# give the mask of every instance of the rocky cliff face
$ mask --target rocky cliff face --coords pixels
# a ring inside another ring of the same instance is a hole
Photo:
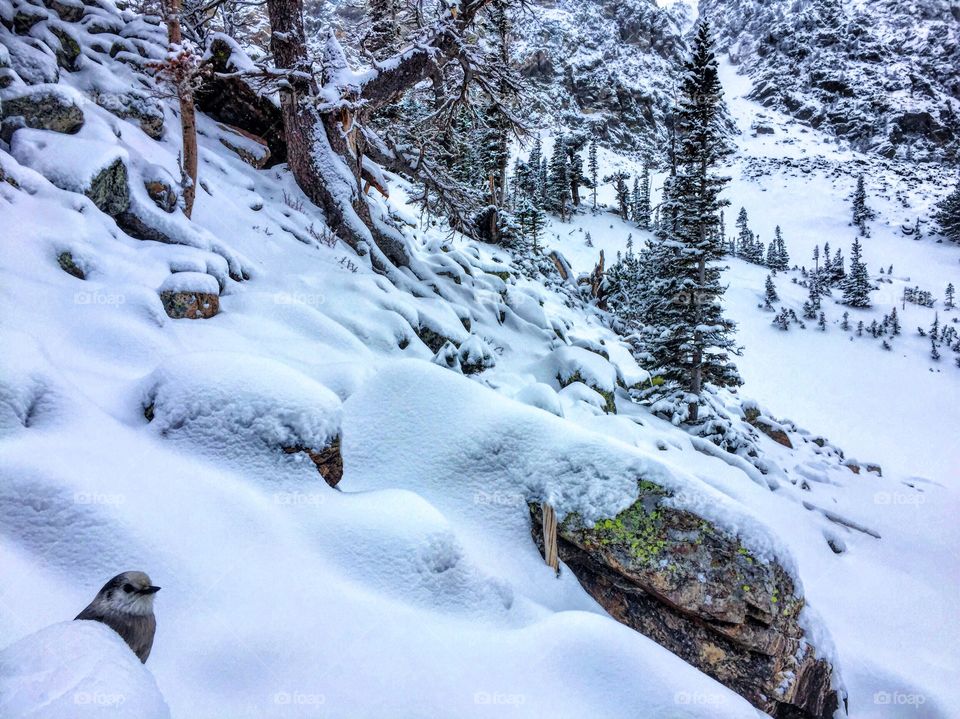
[[[572,0],[553,2],[534,2],[530,13],[517,22],[515,51],[523,74],[533,82],[534,110],[568,127],[599,131],[606,144],[617,148],[659,155],[656,149],[666,138],[665,118],[670,108],[673,78],[686,46],[682,34],[683,10],[670,11],[659,8],[653,0],[607,0],[585,3]]]
[[[867,4],[845,0],[700,0],[700,14],[713,22],[719,47],[753,82],[752,99],[790,114],[816,128],[827,130],[850,142],[856,150],[878,152],[884,156],[939,161],[957,158],[960,130],[960,8],[947,0],[881,0]]]
[[[742,695],[756,707],[777,718],[829,719],[839,706],[841,696],[833,686],[833,669],[804,635],[799,618],[805,602],[782,567],[756,559],[738,540],[693,513],[669,506],[669,493],[653,483],[640,481],[638,501],[618,515],[587,527],[576,514],[567,517],[558,527],[559,556],[593,598],[616,619],[651,638],[702,671]],[[543,542],[540,508],[531,506],[533,536],[542,549]]]

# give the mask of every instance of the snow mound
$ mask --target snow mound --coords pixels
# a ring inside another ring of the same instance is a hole
[[[140,719],[169,719],[170,713],[150,671],[143,665],[118,634],[105,625],[90,621],[68,621],[47,627],[14,643],[0,652],[0,714],[6,719],[98,719],[102,717],[136,717]]]
[[[579,347],[571,346],[563,346],[554,351],[546,361],[550,374],[564,385],[573,381],[581,381],[593,388],[605,392],[613,392],[617,382],[617,368],[599,354]]]
[[[540,382],[535,382],[524,387],[513,397],[517,401],[541,409],[562,418],[564,415],[563,408],[556,391],[548,385]]]
[[[218,280],[214,277],[203,272],[185,271],[172,274],[165,279],[159,289],[161,293],[172,293],[195,292],[214,295],[219,294],[220,286]]]
[[[318,382],[278,362],[246,354],[206,352],[174,357],[161,364],[146,380],[142,396],[144,408],[154,430],[163,437],[184,440],[217,457],[265,457],[264,449],[299,448],[323,449],[339,434],[341,403],[336,395]]]

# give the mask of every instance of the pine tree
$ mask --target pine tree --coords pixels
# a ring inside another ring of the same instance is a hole
[[[567,154],[565,144],[567,140],[561,135],[556,141],[549,165],[549,170],[545,189],[547,209],[559,216],[562,221],[566,220],[569,194],[569,176]]]
[[[630,209],[631,218],[634,222],[634,223],[639,225],[641,213],[640,208],[641,199],[640,196],[640,181],[639,177],[635,177],[631,196]]]
[[[939,353],[936,340],[931,336],[931,358],[935,361],[940,361],[941,357],[940,353]]]
[[[814,272],[819,274],[820,269],[819,265],[820,249],[819,245],[815,245],[813,253],[813,259],[815,264],[814,267]]]
[[[597,208],[597,193],[599,184],[598,169],[597,144],[595,135],[590,141],[588,153],[588,175],[591,185],[592,207],[595,212]]]
[[[748,259],[752,252],[753,238],[753,233],[749,228],[747,211],[741,206],[736,222],[738,233],[736,240],[734,255]]]
[[[853,307],[866,308],[871,306],[869,294],[872,288],[866,265],[861,260],[861,246],[858,237],[851,247],[850,271],[844,283],[843,294],[843,303]]]
[[[853,225],[857,227],[861,236],[869,236],[868,221],[874,218],[874,212],[867,206],[864,176],[861,174],[858,178],[856,188],[853,195],[852,212]]]
[[[955,291],[953,283],[949,283],[946,288],[945,292],[944,309],[948,311],[955,309]]]
[[[773,303],[780,299],[776,291],[776,288],[771,275],[768,274],[765,283],[765,308],[769,309],[773,309]]]
[[[604,182],[613,184],[618,205],[620,216],[625,220],[629,219],[630,209],[630,189],[626,182],[630,177],[629,173],[621,170],[611,175],[604,177]]]
[[[842,317],[841,327],[844,331],[848,331],[850,329],[849,318],[849,312],[845,311]]]
[[[787,251],[780,226],[776,225],[774,238],[771,244],[775,249],[775,264],[772,268],[778,271],[787,271],[789,268],[789,254]]]
[[[902,330],[897,313],[895,305],[889,316],[889,324],[891,331],[892,336],[896,336],[900,335]]]
[[[834,284],[841,284],[847,275],[844,268],[844,261],[841,249],[837,248],[832,264],[830,281]]]
[[[582,157],[580,153],[580,146],[574,143],[567,144],[568,177],[571,199],[574,207],[579,207],[581,202],[579,189],[581,185],[585,184],[588,180],[584,174]]]
[[[864,329],[864,324],[862,320],[858,322],[857,331],[856,329],[857,336],[862,336]]]
[[[640,191],[639,200],[636,209],[637,217],[635,217],[635,221],[640,228],[647,230],[651,229],[650,208],[650,175],[649,166],[645,165],[640,181]]]
[[[819,314],[818,324],[818,328],[822,331],[826,332],[826,322],[825,313],[821,311]]]
[[[776,272],[778,268],[778,256],[776,240],[775,238],[769,245],[767,249],[765,262],[766,266]]]
[[[679,405],[686,404],[686,420],[696,422],[699,416],[700,395],[705,384],[724,387],[737,386],[743,382],[728,354],[737,352],[732,335],[736,324],[723,316],[721,302],[725,287],[721,284],[719,263],[724,253],[723,243],[717,239],[715,229],[720,210],[727,203],[719,196],[728,179],[714,173],[724,153],[723,130],[721,124],[721,88],[708,22],[701,21],[696,32],[692,56],[685,65],[675,123],[677,139],[676,172],[665,193],[664,206],[674,222],[666,228],[667,239],[660,242],[646,309],[646,317],[653,322],[647,329],[648,349],[659,373],[666,381],[659,391],[669,396],[677,419],[685,419]]]
[[[960,243],[960,181],[955,189],[937,205],[933,217],[939,228],[940,233],[949,240]]]

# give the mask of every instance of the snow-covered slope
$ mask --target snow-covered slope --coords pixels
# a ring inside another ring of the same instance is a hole
[[[394,177],[389,211],[403,228],[415,260],[411,269],[385,278],[324,232],[323,216],[303,196],[283,166],[256,171],[223,141],[238,142],[234,134],[201,115],[201,186],[192,222],[159,206],[146,185],[177,176],[178,126],[170,106],[139,95],[154,139],[136,114],[125,120],[90,99],[110,86],[123,98],[142,78],[110,56],[104,40],[83,36],[82,56],[71,73],[17,45],[56,85],[48,90],[82,112],[84,124],[75,135],[18,128],[13,146],[0,145],[0,332],[5,349],[0,366],[0,570],[0,647],[76,615],[109,575],[144,568],[164,589],[157,598],[158,634],[148,666],[174,717],[554,716],[757,717],[746,701],[649,640],[608,617],[566,570],[556,579],[531,540],[527,502],[540,500],[590,519],[614,514],[634,500],[638,475],[672,490],[675,502],[736,535],[756,558],[781,562],[808,599],[803,628],[845,681],[853,717],[915,716],[895,695],[923,698],[924,717],[951,717],[956,640],[951,608],[957,501],[955,447],[922,412],[942,401],[942,427],[956,426],[956,370],[929,373],[921,351],[906,339],[882,384],[913,395],[898,409],[916,422],[889,422],[896,399],[871,405],[870,387],[849,384],[883,353],[871,340],[775,330],[756,306],[764,272],[734,261],[729,298],[745,344],[743,394],[845,447],[864,463],[859,475],[846,468],[832,446],[786,422],[795,452],[757,434],[767,473],[657,419],[630,401],[624,387],[649,379],[607,320],[558,275],[527,276],[504,251],[427,227],[402,201],[409,187]],[[731,197],[749,208],[760,231],[779,221],[798,261],[825,232],[839,245],[852,238],[843,197],[850,179],[828,164],[799,180],[778,167],[784,187],[763,193],[750,168],[763,154],[819,154],[840,165],[851,157],[790,131],[745,141]],[[897,204],[877,201],[881,215],[866,251],[870,265],[891,261],[933,289],[956,270],[955,248],[898,238]],[[612,215],[583,215],[552,227],[558,247],[578,271],[591,270],[598,247],[613,255],[633,229]],[[119,158],[127,169],[131,207],[162,230],[162,240],[134,238],[82,192]],[[220,312],[206,319],[171,319],[160,294],[184,290],[215,299]],[[154,51],[159,25],[127,13],[118,31],[128,36],[127,62]],[[343,478],[334,491],[307,454],[337,437],[342,441]],[[59,715],[85,717],[102,708],[76,705]],[[117,12],[103,0],[96,20],[109,24]],[[604,152],[605,165],[633,167],[631,161]],[[733,112],[743,124],[755,106],[741,102]],[[470,379],[431,360],[477,371]],[[884,477],[866,470],[872,460],[884,464]]]

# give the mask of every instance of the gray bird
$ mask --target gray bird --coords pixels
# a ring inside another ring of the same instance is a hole
[[[144,664],[151,652],[156,626],[156,622],[153,610],[154,594],[161,588],[152,584],[150,579],[145,573],[138,571],[128,571],[114,577],[105,584],[94,599],[75,619],[98,621],[107,625],[119,634]]]

